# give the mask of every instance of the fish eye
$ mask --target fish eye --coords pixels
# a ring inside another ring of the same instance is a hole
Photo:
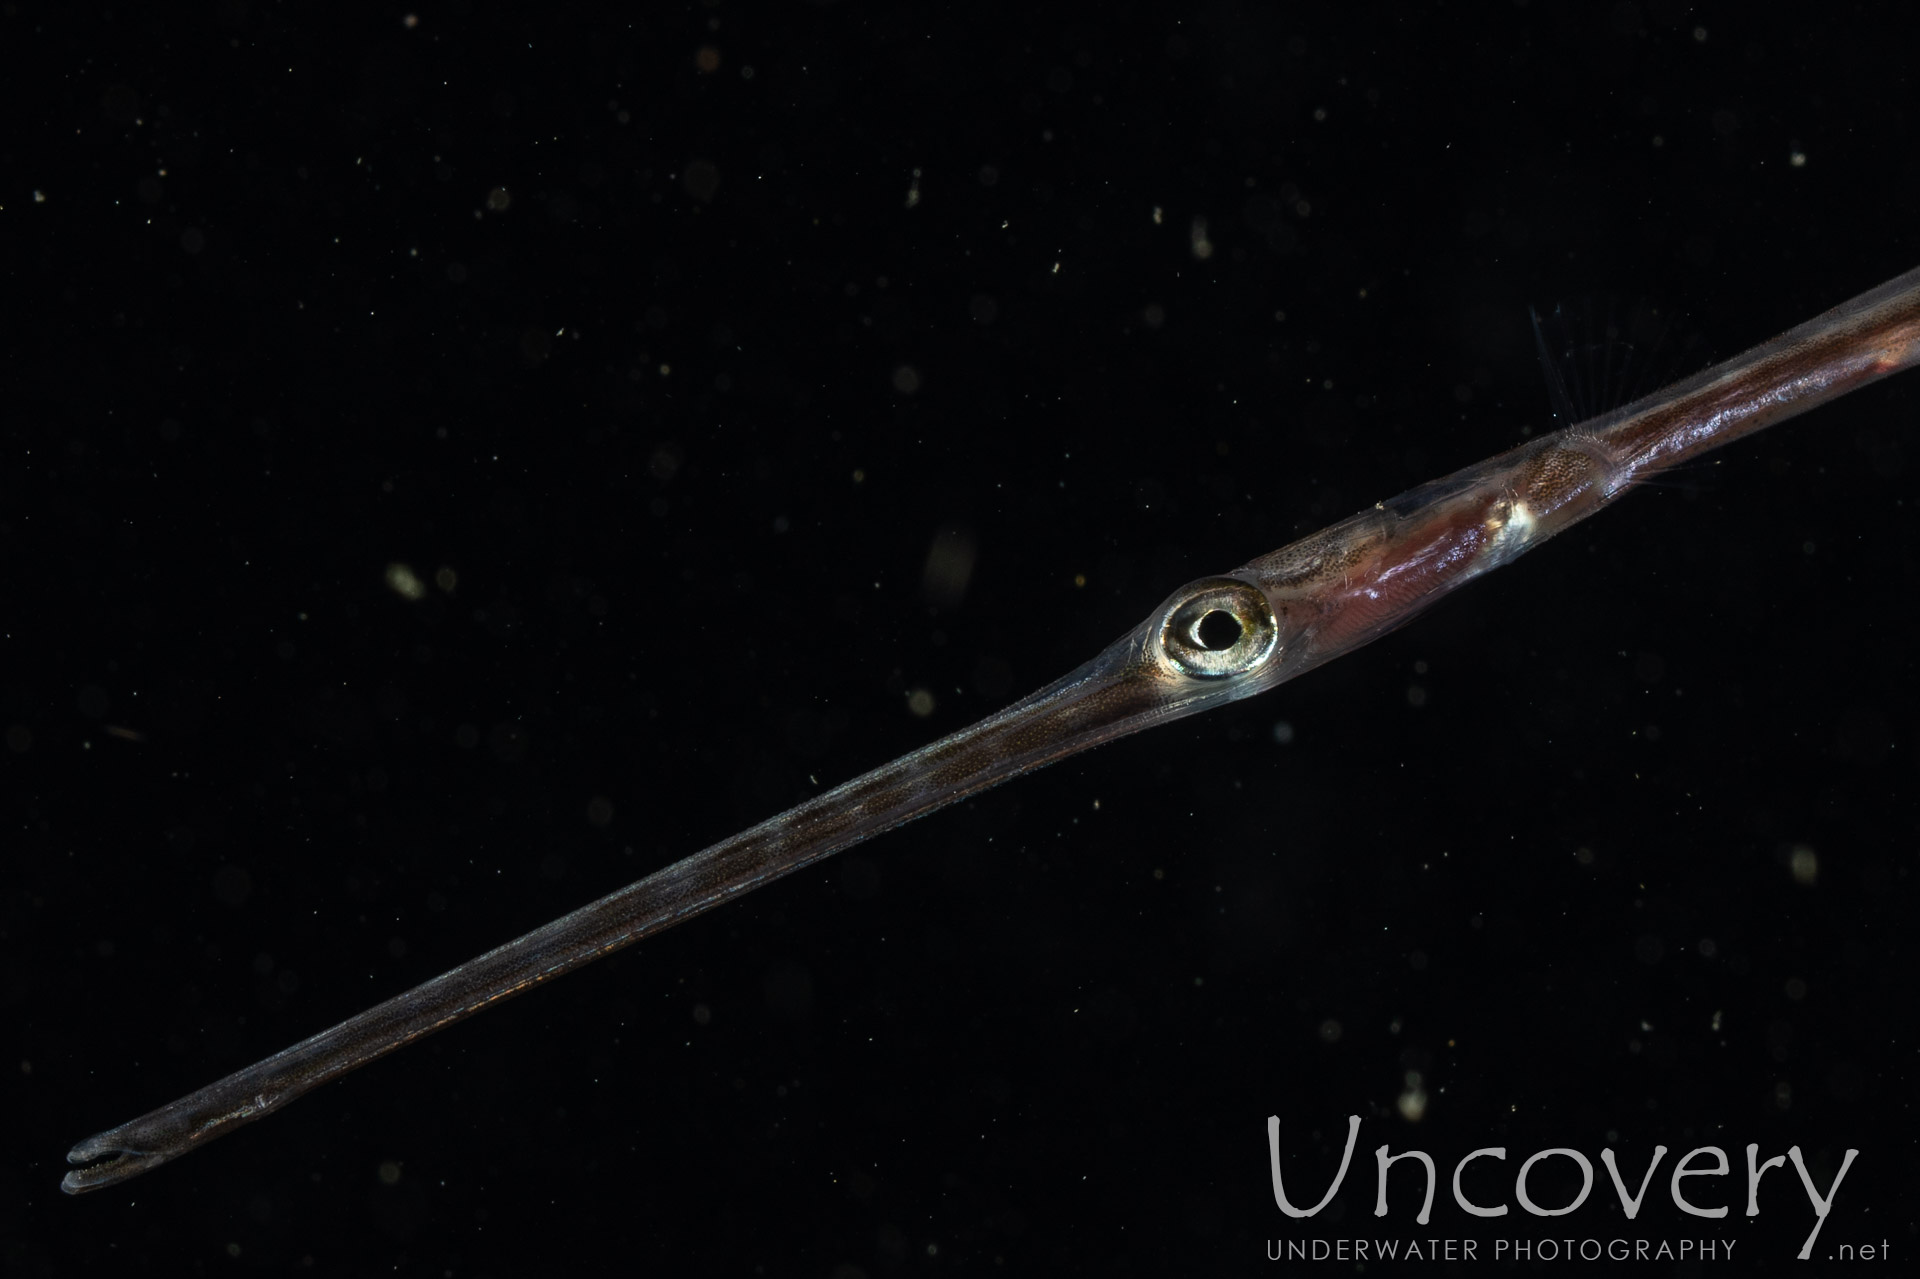
[[[1191,584],[1168,608],[1158,637],[1162,655],[1180,671],[1192,677],[1208,679],[1241,675],[1264,664],[1277,649],[1278,627],[1265,593],[1236,578],[1207,578]]]

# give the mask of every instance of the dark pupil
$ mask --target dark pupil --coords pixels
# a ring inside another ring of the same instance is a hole
[[[1243,628],[1238,620],[1227,612],[1216,610],[1207,613],[1200,620],[1194,632],[1196,638],[1201,647],[1209,651],[1221,651],[1233,647],[1241,637]]]

